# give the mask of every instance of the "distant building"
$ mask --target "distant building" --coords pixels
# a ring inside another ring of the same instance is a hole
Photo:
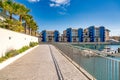
[[[63,31],[62,40],[64,42],[107,42],[105,41],[109,40],[109,32],[110,32],[107,28],[106,30],[104,26],[97,27],[93,26],[91,26],[83,30],[82,28],[77,29],[67,28],[67,29]]]
[[[107,42],[105,41],[109,40],[109,32],[110,32],[107,28],[106,30],[104,26],[97,27],[93,26],[92,26],[88,27],[88,28],[84,30],[84,42]]]
[[[0,21],[3,21],[7,19],[8,17],[9,19],[9,15],[1,8],[0,9]],[[13,16],[13,20],[17,20],[14,18]]]
[[[83,42],[90,42],[90,39],[88,29],[84,29],[83,36]]]
[[[110,39],[117,40],[115,41],[120,41],[120,36],[111,36]]]
[[[109,40],[110,38],[109,39],[109,34],[110,30],[107,29],[103,26],[98,27],[92,26],[89,27],[83,30],[82,28],[75,29],[69,28],[68,28],[62,32],[64,33],[62,35],[61,33],[61,37],[58,31],[47,31],[45,30],[41,32],[41,38],[42,42],[105,42]]]
[[[56,31],[49,31],[43,30],[41,33],[41,39],[42,37],[41,41],[44,42],[59,42],[59,31],[55,30]]]
[[[2,10],[4,9],[0,8],[0,21],[3,21],[10,16],[6,15],[6,13]]]
[[[105,30],[105,41],[111,40],[110,39],[110,30],[106,29]]]
[[[83,29],[81,28],[77,29],[67,28],[67,29],[63,31],[63,36],[62,34],[63,38],[62,36],[63,39],[63,42],[83,42]]]

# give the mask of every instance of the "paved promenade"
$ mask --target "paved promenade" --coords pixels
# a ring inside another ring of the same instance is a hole
[[[0,71],[0,80],[89,80],[77,69],[63,56],[61,54],[54,46],[50,45],[41,45],[35,49],[27,54],[21,58],[17,60],[13,63],[1,70]],[[61,77],[63,78],[60,78]]]

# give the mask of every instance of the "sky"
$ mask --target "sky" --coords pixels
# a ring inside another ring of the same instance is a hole
[[[70,28],[69,27],[77,29],[78,28],[82,28],[84,29],[90,26],[94,26],[93,25],[97,27],[102,26],[104,26],[111,31],[110,34],[110,36],[120,36],[120,0],[15,0],[15,1],[23,4],[31,10],[30,13],[33,16],[39,27],[39,31],[41,32],[43,30],[59,30],[61,34],[66,28]]]

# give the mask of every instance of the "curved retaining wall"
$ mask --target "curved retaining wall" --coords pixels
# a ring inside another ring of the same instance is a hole
[[[5,55],[5,53],[11,50],[15,49],[19,49],[23,47],[24,46],[25,46],[29,45],[30,42],[38,42],[38,38],[36,37],[24,34],[12,31],[0,28],[0,57]]]

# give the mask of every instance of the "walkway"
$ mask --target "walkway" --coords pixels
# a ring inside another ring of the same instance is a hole
[[[0,71],[0,80],[87,80],[87,78],[78,70],[64,57],[60,54],[60,53],[54,46],[50,45],[49,46],[47,45],[41,45],[35,49],[24,56],[8,66]]]

